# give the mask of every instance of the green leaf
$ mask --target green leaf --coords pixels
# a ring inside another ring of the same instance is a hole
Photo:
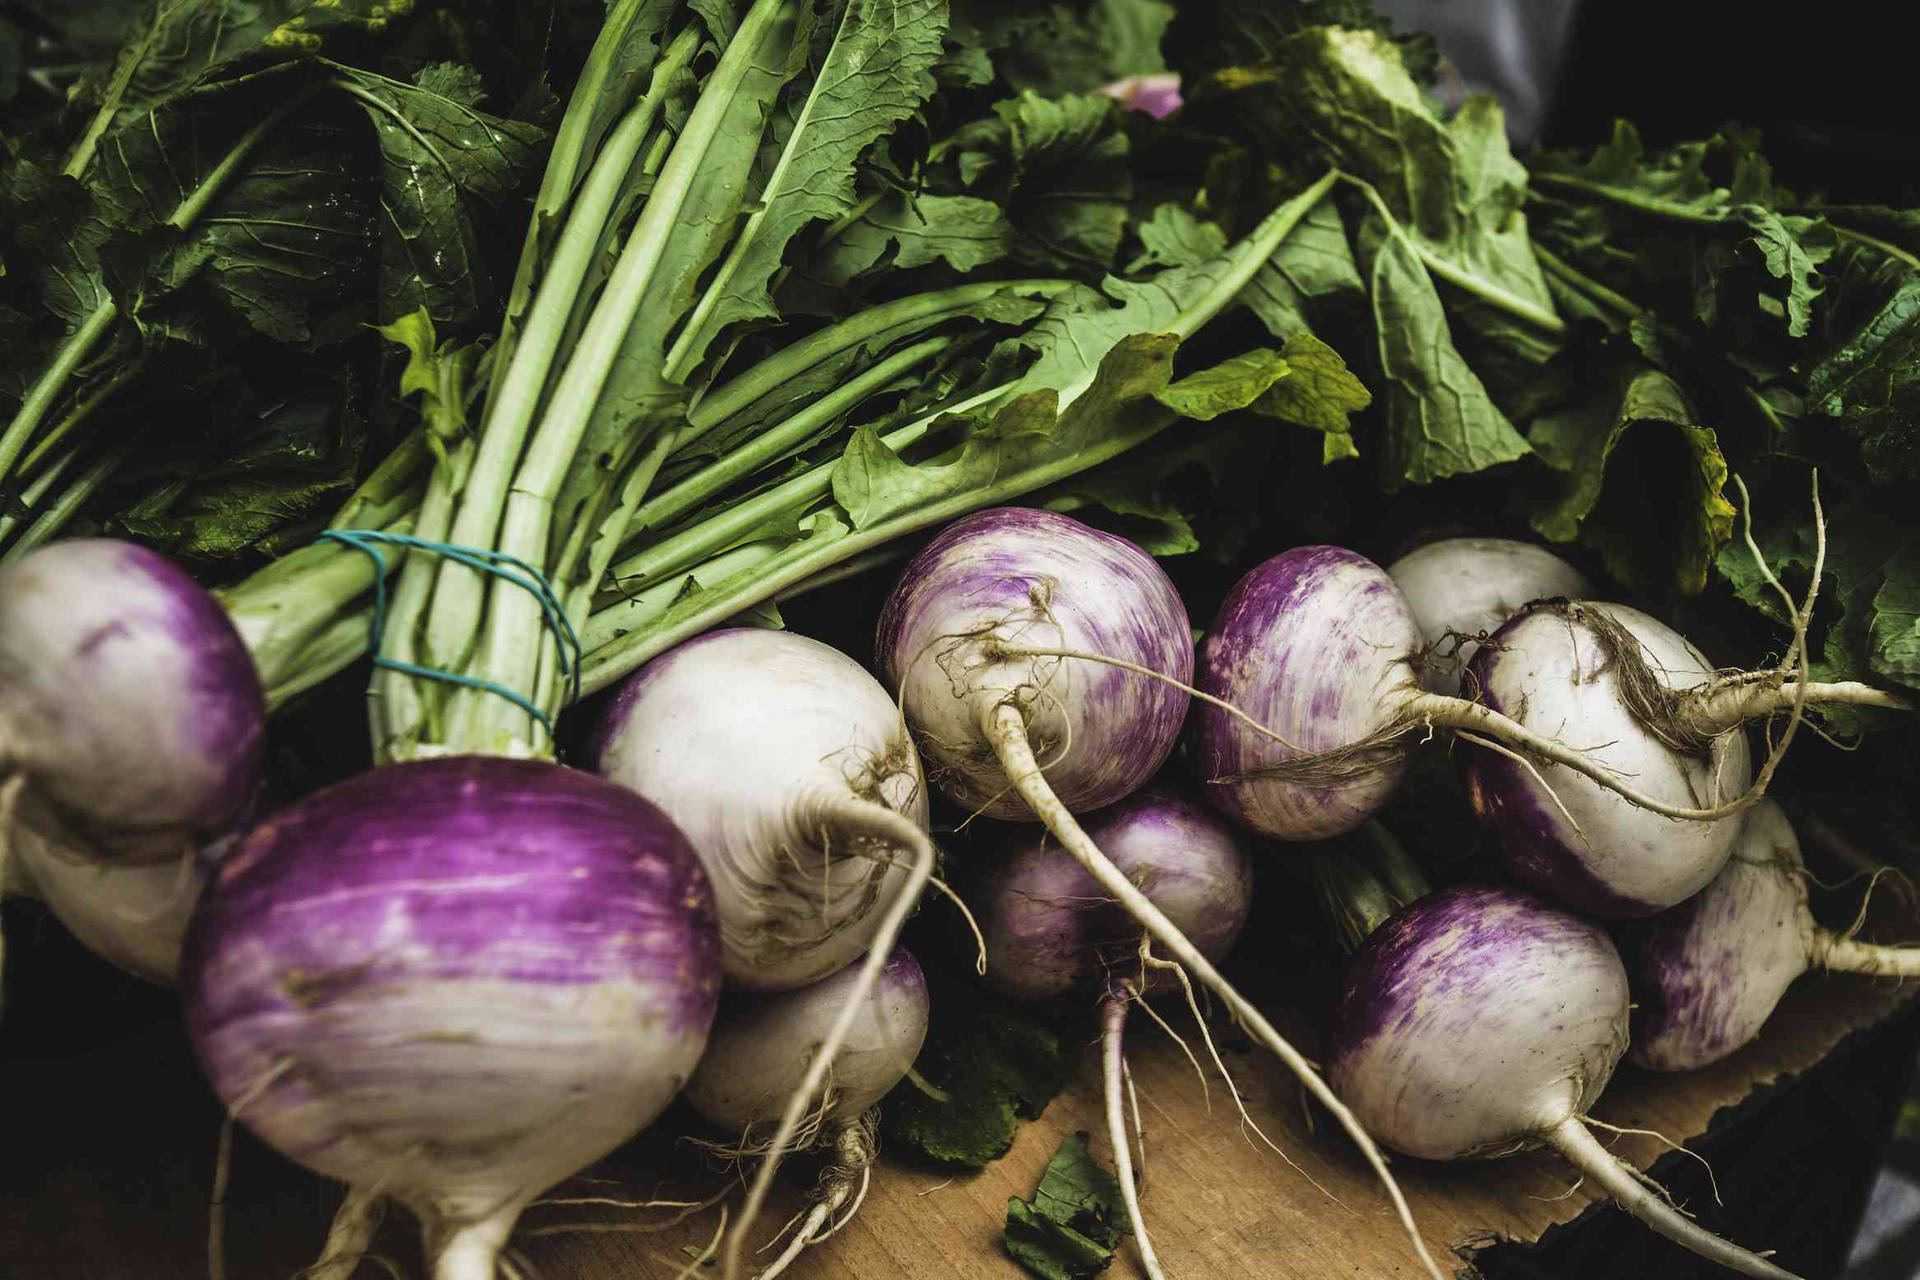
[[[858,429],[833,474],[833,494],[859,531],[892,516],[985,487],[996,478],[1035,468],[1049,461],[1072,456],[1106,436],[1121,433],[1144,407],[1149,421],[1164,413],[1154,401],[1171,379],[1172,356],[1178,340],[1170,334],[1134,334],[1120,339],[1106,354],[1087,388],[1062,411],[1059,392],[1049,387],[1013,395],[987,421],[971,428],[955,456],[911,465],[884,444],[871,426]]]
[[[907,270],[943,262],[962,274],[1007,257],[1014,232],[999,204],[977,197],[893,191],[878,196],[871,207],[829,243],[806,260],[803,271],[815,284],[842,290],[878,265]],[[889,247],[897,248],[893,258],[882,263]]]
[[[1402,63],[1398,47],[1375,31],[1314,26],[1276,42],[1268,62],[1222,70],[1202,90],[1279,154],[1301,149],[1367,182],[1422,252],[1450,266],[1447,295],[1460,294],[1467,303],[1455,321],[1509,358],[1531,365],[1542,363],[1558,347],[1552,327],[1528,321],[1516,326],[1516,309],[1552,318],[1553,302],[1531,248],[1526,216],[1527,174],[1508,149],[1502,113],[1491,97],[1472,96],[1449,121],[1436,115]]]
[[[1253,64],[1272,58],[1286,38],[1310,27],[1333,27],[1372,31],[1393,40],[1410,75],[1423,85],[1432,82],[1438,58],[1432,38],[1422,32],[1396,36],[1389,19],[1376,12],[1371,0],[1211,0],[1207,3],[1182,5],[1162,44],[1170,66],[1195,83],[1205,74],[1225,68]]]
[[[1747,328],[1801,339],[1812,332],[1814,303],[1826,286],[1819,267],[1836,251],[1837,235],[1827,222],[1772,207],[1780,197],[1746,135],[1728,132],[1649,155],[1633,127],[1621,120],[1609,142],[1585,160],[1562,153],[1545,153],[1536,158],[1534,180],[1546,197],[1541,233],[1553,249],[1630,296],[1672,298],[1674,284],[1684,282],[1694,318],[1710,328],[1726,328],[1737,336]]]
[[[1329,303],[1358,304],[1364,297],[1364,287],[1337,204],[1330,198],[1316,204],[1259,271],[1241,297],[1276,337],[1286,338],[1306,331],[1309,318]]]
[[[1920,689],[1920,631],[1916,631],[1916,609],[1920,607],[1920,531],[1900,512],[1855,502],[1828,508],[1826,569],[1813,634],[1817,657],[1811,668],[1816,680],[1890,680]],[[1755,539],[1774,574],[1800,598],[1815,559],[1815,537],[1810,515],[1775,513],[1775,519],[1757,526]],[[1722,548],[1717,563],[1719,575],[1742,600],[1759,610],[1784,631],[1787,624],[1782,604],[1755,565],[1743,539],[1735,539]],[[1826,707],[1821,717],[1849,733],[1907,719]]]
[[[1861,459],[1876,484],[1920,482],[1920,277],[1902,282],[1860,328],[1814,363],[1805,376],[1809,412],[1834,421],[1860,442]]]
[[[1108,1267],[1121,1236],[1129,1233],[1117,1178],[1089,1155],[1086,1132],[1079,1132],[1066,1139],[1051,1158],[1032,1200],[1009,1199],[1004,1239],[1009,1254],[1031,1274],[1046,1280],[1085,1280]]]
[[[349,91],[365,109],[380,147],[381,274],[382,314],[391,317],[425,306],[442,328],[477,329],[496,304],[477,230],[480,215],[501,210],[532,186],[546,134],[534,125],[494,117],[477,109],[478,77],[468,69],[442,65],[425,68],[413,86],[348,68],[338,73]]]
[[[1386,487],[1392,489],[1407,481],[1421,484],[1478,471],[1525,456],[1530,447],[1494,403],[1476,374],[1455,348],[1442,302],[1418,256],[1403,239],[1380,230],[1375,218],[1362,245],[1372,252],[1366,267],[1379,364],[1385,381],[1387,438],[1384,453]]]
[[[716,297],[681,364],[694,368],[722,329],[741,322],[779,319],[768,286],[782,266],[788,243],[808,223],[833,220],[853,209],[855,164],[868,147],[917,110],[936,88],[931,70],[940,55],[946,23],[946,0],[847,0],[837,21],[824,30],[825,44],[810,57],[808,91],[787,101],[774,123],[775,150],[761,160],[769,173],[758,194],[758,205],[734,241],[712,290]]]
[[[994,104],[994,115],[957,130],[952,143],[960,190],[1000,203],[1016,230],[1012,246],[1013,260],[1031,269],[1082,273],[1112,269],[1118,254],[1133,188],[1123,107],[1104,95],[1045,97],[1025,91],[1016,98]]]
[[[1260,400],[1291,374],[1289,362],[1271,349],[1256,349],[1192,374],[1168,385],[1156,394],[1156,399],[1182,416],[1200,421],[1209,421],[1225,413],[1245,408]]]
[[[1618,370],[1599,393],[1572,408],[1537,418],[1527,433],[1538,457],[1551,471],[1536,473],[1524,500],[1533,528],[1554,541],[1581,541],[1603,553],[1610,575],[1630,588],[1657,593],[1672,590],[1693,594],[1704,589],[1718,554],[1732,535],[1735,510],[1723,493],[1729,469],[1715,433],[1701,424],[1681,387],[1663,372],[1629,364]]]
[[[933,988],[929,1033],[915,1064],[916,1073],[940,1092],[937,1098],[909,1078],[886,1097],[881,1109],[883,1134],[889,1148],[912,1151],[944,1165],[981,1169],[1007,1152],[1021,1120],[1037,1118],[1067,1082],[1072,1060],[1072,1037],[1061,1035],[1060,1020],[1020,1009],[986,992],[976,981],[929,970],[928,979]]]
[[[414,0],[156,0],[137,28],[129,34],[109,75],[85,88],[80,99],[110,130],[138,122],[147,112],[180,94],[279,61],[331,51],[340,38],[380,33],[412,10]]]
[[[1371,394],[1350,371],[1338,353],[1310,333],[1300,332],[1288,337],[1281,353],[1290,375],[1275,382],[1250,405],[1255,412],[1324,432],[1323,462],[1329,463],[1360,455],[1351,435],[1351,415],[1367,408],[1372,402]]]
[[[1227,235],[1215,223],[1200,219],[1178,204],[1164,203],[1155,207],[1153,214],[1135,228],[1144,250],[1126,269],[1131,275],[1155,267],[1191,266],[1222,253],[1227,247]]]
[[[424,306],[377,330],[384,338],[404,348],[409,355],[400,380],[401,396],[419,396],[419,409],[431,446],[446,465],[448,445],[469,431],[469,417],[481,388],[480,368],[485,350],[480,344],[461,344],[455,339],[438,342],[433,320]],[[455,477],[455,489],[463,478]]]

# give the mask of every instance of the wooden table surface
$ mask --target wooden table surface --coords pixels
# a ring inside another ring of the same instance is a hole
[[[14,1280],[195,1280],[208,1275],[206,1244],[218,1108],[196,1076],[164,994],[105,979],[50,927],[12,907],[8,987],[15,1000],[0,1028],[0,1087],[9,1102],[0,1129],[0,1274]],[[1416,1276],[1417,1266],[1362,1163],[1324,1116],[1310,1133],[1298,1092],[1277,1067],[1240,1047],[1224,1048],[1255,1119],[1299,1167],[1294,1170],[1243,1131],[1215,1080],[1209,1110],[1185,1057],[1164,1035],[1136,1017],[1129,1048],[1147,1124],[1146,1212],[1164,1263],[1174,1280],[1221,1276],[1273,1280]],[[1085,1054],[1072,1086],[1020,1134],[1010,1154],[981,1173],[960,1176],[885,1158],[863,1210],[844,1232],[788,1272],[799,1280],[918,1280],[919,1276],[1011,1280],[1021,1274],[999,1249],[1007,1197],[1030,1195],[1058,1141],[1078,1128],[1092,1131],[1095,1155],[1107,1160],[1091,1053]],[[1797,985],[1759,1042],[1713,1068],[1681,1077],[1623,1070],[1595,1112],[1604,1121],[1688,1139],[1761,1086],[1809,1068],[1846,1035],[1888,1016],[1907,995],[1893,984],[1811,976]],[[1437,1253],[1497,1236],[1525,1241],[1588,1210],[1594,1199],[1550,1155],[1534,1154],[1479,1166],[1394,1162],[1424,1234]],[[634,1231],[662,1213],[546,1205],[528,1211],[513,1246],[543,1280],[669,1280],[713,1230],[712,1212],[665,1231]],[[226,1200],[225,1268],[231,1280],[286,1280],[315,1256],[336,1191],[240,1134]],[[592,1172],[609,1182],[570,1184],[556,1195],[672,1195],[694,1184],[660,1179],[660,1171],[699,1168],[667,1131],[685,1117],[673,1111],[658,1129]],[[411,1276],[419,1268],[409,1222],[396,1212],[380,1240]],[[1662,1154],[1655,1139],[1626,1135],[1615,1149],[1642,1165]],[[1139,1274],[1128,1249],[1109,1275]],[[1715,1206],[1695,1203],[1704,1223],[1715,1225]],[[1310,1053],[1314,1038],[1292,1025]]]

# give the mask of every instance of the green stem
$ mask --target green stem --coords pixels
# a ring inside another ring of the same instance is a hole
[[[23,474],[32,474],[42,461],[63,443],[68,436],[86,422],[101,405],[142,371],[143,363],[137,360],[126,365],[75,404],[57,424],[46,432],[20,462],[19,470]]]
[[[629,539],[677,520],[743,478],[780,459],[903,374],[941,354],[957,341],[951,336],[935,336],[905,348],[810,403],[798,413],[777,424],[642,504],[625,527]]]
[[[1350,175],[1341,175],[1350,183],[1362,190],[1391,233],[1416,255],[1431,273],[1456,287],[1549,333],[1560,334],[1566,331],[1566,322],[1553,312],[1503,289],[1455,265],[1414,239],[1394,215],[1373,185]]]
[[[489,545],[531,564],[546,560],[554,503],[689,193],[747,77],[758,69],[764,48],[792,26],[793,0],[757,0],[740,23],[702,90],[644,207],[597,308],[570,357],[507,493],[497,540],[488,539],[493,524],[468,521],[465,504],[454,540],[465,545]],[[485,593],[483,633],[473,669],[506,688],[535,692],[545,622],[538,601],[513,584],[497,583]],[[453,690],[446,745],[479,752],[513,752],[535,736],[531,719],[521,708],[481,692]],[[452,653],[471,636],[484,586],[469,569],[462,578],[474,600],[454,599],[445,610],[438,590],[428,632],[436,653]]]
[[[1920,258],[1893,244],[1874,236],[1837,224],[1829,223],[1838,236],[1872,248],[1884,255],[1902,263],[1912,270],[1920,273]]]
[[[585,61],[551,145],[540,188],[536,194],[497,341],[487,398],[489,402],[497,395],[518,344],[521,319],[532,299],[535,278],[543,261],[547,228],[560,222],[578,186],[594,118],[619,76],[645,74],[647,69],[626,67],[638,21],[660,15],[658,0],[614,0]],[[642,37],[652,40],[658,31],[645,31]]]
[[[118,308],[110,298],[103,298],[58,349],[52,361],[36,380],[21,403],[6,431],[0,438],[0,481],[4,481],[41,422],[65,389],[68,382],[118,317]]]
[[[1154,437],[1177,418],[1169,411],[1160,411],[1121,426],[1082,450],[997,477],[993,483],[946,497],[838,537],[804,537],[766,560],[759,568],[737,575],[731,585],[710,589],[669,609],[661,618],[597,648],[584,663],[582,691],[601,689],[656,655],[744,609],[774,597],[838,565],[875,550],[900,537],[978,509],[994,506],[1100,464]],[[1185,339],[1226,309],[1303,218],[1327,193],[1340,174],[1331,171],[1273,212],[1244,242],[1219,280],[1164,328]],[[1093,381],[1093,372],[1058,393],[1063,412]],[[795,479],[823,485],[830,493],[833,464]],[[984,403],[1004,393],[1018,382],[969,397],[970,403]]]
[[[13,562],[52,539],[112,475],[125,460],[127,451],[119,450],[101,457],[85,470],[54,502],[47,506],[21,535],[17,542],[0,557],[0,564]]]
[[[1645,308],[1581,272],[1535,241],[1532,246],[1535,257],[1549,273],[1555,275],[1571,288],[1587,297],[1591,301],[1629,317],[1638,317],[1647,313]]]
[[[1537,172],[1530,175],[1532,185],[1580,192],[1653,216],[1694,225],[1717,226],[1728,221],[1724,213],[1711,213],[1623,188],[1562,174]]]
[[[6,540],[23,520],[29,519],[54,485],[81,454],[75,447],[63,453],[42,470],[18,497],[20,512],[0,514],[0,545],[4,545]]]
[[[781,484],[732,504],[714,515],[657,542],[614,566],[611,575],[645,584],[684,570],[727,548],[780,516],[799,513],[831,494],[836,460],[826,461]],[[1011,390],[1012,383],[992,387],[936,410],[881,437],[888,447],[898,453],[922,439],[935,421],[946,415],[969,412],[989,404]]]
[[[883,345],[910,336],[994,297],[1004,295],[1046,299],[1072,288],[1072,281],[1044,277],[969,284],[917,294],[869,308],[787,346],[705,395],[692,413],[680,443],[682,448],[829,358],[862,344]]]
[[[462,546],[492,546],[522,450],[540,405],[575,296],[597,250],[606,219],[619,200],[633,163],[659,114],[674,76],[689,64],[699,42],[691,28],[671,45],[654,69],[649,89],[613,130],[600,151],[573,206],[534,299],[508,369],[489,400],[471,474],[467,475],[449,537]],[[472,642],[485,587],[478,572],[447,560],[438,566],[424,644],[429,663],[449,669],[457,668]]]

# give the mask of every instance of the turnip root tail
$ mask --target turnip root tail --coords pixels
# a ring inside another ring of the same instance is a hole
[[[1852,937],[1817,928],[1809,940],[1808,959],[1814,968],[1868,975],[1901,978],[1920,976],[1920,947],[1888,946],[1862,942]]]
[[[499,1257],[523,1206],[517,1201],[486,1217],[472,1222],[436,1225],[429,1233],[428,1250],[431,1280],[496,1280]]]
[[[1109,989],[1102,1002],[1102,1072],[1106,1122],[1122,1199],[1140,1256],[1141,1267],[1148,1280],[1166,1280],[1165,1274],[1151,1245],[1140,1206],[1122,1095],[1124,1088],[1124,1030],[1133,993],[1131,985],[1121,981]]]
[[[1578,1117],[1570,1117],[1540,1136],[1583,1175],[1593,1179],[1620,1207],[1662,1235],[1699,1256],[1744,1275],[1764,1280],[1801,1280],[1796,1275],[1716,1235],[1693,1222],[1641,1182],[1633,1171],[1601,1144]]]
[[[1403,1227],[1429,1275],[1435,1280],[1447,1280],[1422,1240],[1400,1188],[1388,1170],[1379,1149],[1351,1111],[1333,1093],[1311,1065],[1126,876],[1098,848],[1051,789],[1033,753],[1021,708],[1011,700],[996,704],[982,715],[982,728],[1005,773],[1031,811],[1090,875],[1190,973],[1212,990],[1253,1038],[1281,1059],[1348,1132],[1387,1191]]]
[[[831,1027],[790,1098],[743,1203],[740,1216],[724,1245],[722,1274],[729,1280],[739,1280],[750,1229],[763,1208],[781,1159],[791,1147],[813,1101],[824,1086],[835,1059],[885,969],[902,928],[931,877],[936,853],[930,837],[909,819],[879,804],[850,798],[836,802],[835,816],[842,826],[912,852],[912,861],[906,880],[872,938],[853,989],[849,991]],[[435,1280],[455,1280],[459,1278],[435,1276]]]
[[[775,1280],[808,1248],[832,1235],[845,1221],[834,1223],[835,1216],[845,1207],[849,1219],[865,1195],[876,1153],[877,1110],[870,1110],[856,1122],[843,1125],[834,1140],[834,1163],[815,1202],[778,1257],[756,1276],[754,1280]]]
[[[380,1223],[384,1197],[376,1190],[349,1186],[331,1225],[319,1259],[299,1274],[298,1280],[350,1280],[370,1246]]]

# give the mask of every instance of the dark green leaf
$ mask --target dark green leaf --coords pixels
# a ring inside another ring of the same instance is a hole
[[[1027,92],[995,105],[995,116],[965,126],[953,136],[957,191],[994,200],[1004,208],[1015,230],[1011,249],[1014,261],[1033,269],[1082,273],[1111,269],[1116,260],[1133,191],[1129,143],[1122,124],[1123,109],[1113,99],[1100,95],[1047,98]]]
[[[1530,448],[1485,391],[1485,387],[1454,346],[1443,304],[1419,257],[1403,238],[1378,230],[1376,218],[1370,244],[1371,260],[1365,264],[1380,367],[1385,383],[1387,433],[1384,483],[1390,490],[1407,481],[1420,484],[1474,472],[1524,456]]]
[[[1007,1152],[1021,1120],[1037,1117],[1067,1082],[1071,1062],[1070,1039],[1059,1032],[1057,1020],[1035,1016],[991,995],[975,982],[929,971],[934,990],[929,1034],[915,1065],[916,1073],[945,1096],[935,1098],[910,1079],[893,1089],[882,1106],[882,1128],[889,1148],[911,1151],[944,1165],[981,1168]]]
[[[1289,362],[1270,349],[1256,349],[1191,374],[1168,385],[1156,394],[1156,399],[1182,416],[1199,421],[1209,421],[1223,414],[1248,407],[1265,396],[1291,373]]]
[[[1163,43],[1170,65],[1192,80],[1222,68],[1252,64],[1271,58],[1285,38],[1309,27],[1326,26],[1370,30],[1393,39],[1410,74],[1423,85],[1432,81],[1438,57],[1432,39],[1423,33],[1394,35],[1390,21],[1376,12],[1370,0],[1211,0],[1207,3],[1182,5]]]
[[[1051,1159],[1032,1200],[1010,1199],[1004,1237],[1009,1254],[1028,1271],[1042,1280],[1085,1280],[1108,1267],[1121,1236],[1128,1233],[1118,1180],[1089,1155],[1086,1132],[1079,1132],[1066,1139]]]
[[[484,213],[504,210],[531,186],[540,163],[544,132],[532,124],[493,117],[476,109],[477,78],[462,68],[440,66],[425,68],[414,85],[342,68],[339,74],[372,123],[380,147],[381,273],[382,316],[390,319],[424,306],[442,328],[467,330],[479,326],[496,305],[475,222]]]
[[[1537,473],[1524,498],[1534,528],[1555,542],[1578,540],[1601,551],[1612,577],[1642,591],[1696,593],[1704,589],[1717,556],[1733,533],[1734,508],[1723,494],[1729,470],[1714,431],[1697,423],[1695,411],[1679,385],[1662,372],[1632,365],[1621,368],[1595,396],[1569,409],[1535,419],[1527,435],[1538,457],[1552,471]]]
[[[1835,421],[1860,441],[1861,460],[1876,482],[1884,484],[1920,482],[1920,333],[1920,277],[1904,281],[1857,331],[1824,355],[1806,374],[1807,408],[1813,413]]]

